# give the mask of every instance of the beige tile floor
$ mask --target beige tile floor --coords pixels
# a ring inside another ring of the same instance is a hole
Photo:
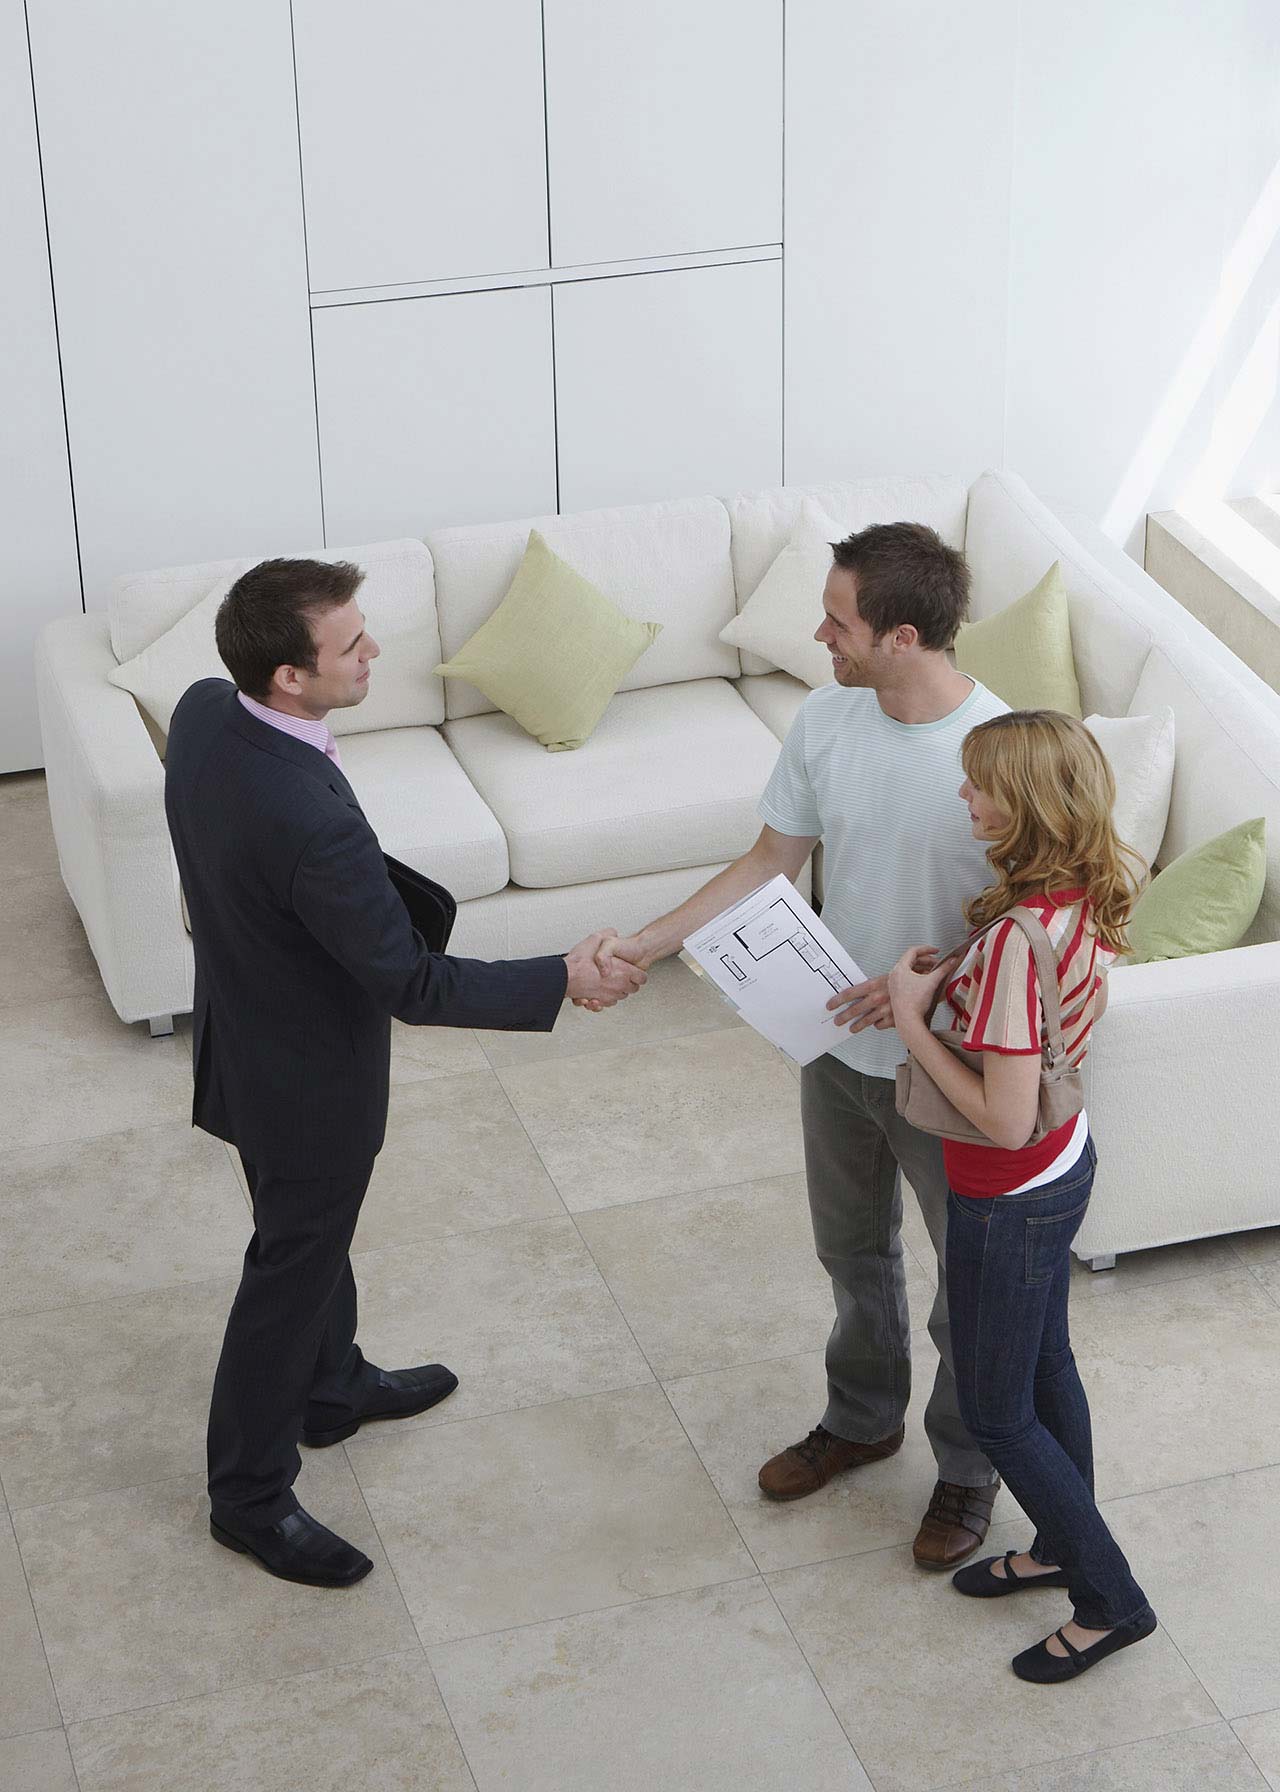
[[[460,1392],[438,1411],[305,1459],[302,1499],[372,1554],[376,1572],[345,1595],[283,1586],[209,1541],[201,1469],[207,1391],[249,1218],[232,1155],[188,1126],[189,1030],[160,1043],[115,1021],[60,880],[39,776],[0,779],[0,1233],[0,1784],[6,1792],[500,1792],[810,1792],[1235,1792],[1280,1785],[1280,1231],[1141,1254],[1102,1278],[1078,1272],[1073,1325],[1096,1420],[1099,1493],[1163,1620],[1155,1639],[1074,1687],[1040,1692],[1012,1679],[1007,1657],[1066,1616],[1055,1595],[976,1610],[912,1566],[909,1544],[934,1475],[915,1404],[902,1453],[792,1508],[769,1506],[754,1487],[757,1463],[819,1416],[829,1296],[808,1235],[794,1076],[676,963],[661,967],[641,999],[603,1017],[568,1011],[551,1038],[396,1029],[390,1133],[356,1242],[365,1348],[387,1364],[444,1358],[462,1375]],[[936,1360],[924,1326],[936,1276],[922,1224],[908,1211],[909,1285],[920,1387]],[[992,1542],[1006,1548],[1027,1536],[1015,1503],[1002,1495]]]

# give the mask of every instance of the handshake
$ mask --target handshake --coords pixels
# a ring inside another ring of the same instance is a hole
[[[647,980],[645,973],[653,958],[642,949],[639,936],[621,938],[615,929],[602,929],[574,947],[565,959],[568,972],[567,996],[578,1007],[597,1012],[615,1005],[642,987]]]

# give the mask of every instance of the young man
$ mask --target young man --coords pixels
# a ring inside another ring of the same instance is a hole
[[[999,1480],[961,1421],[953,1376],[943,1267],[947,1194],[940,1140],[909,1127],[896,1113],[894,1073],[905,1055],[893,1026],[885,979],[903,952],[922,939],[948,953],[965,934],[961,905],[992,880],[958,794],[961,744],[970,728],[1008,708],[989,691],[955,670],[947,655],[968,608],[969,574],[962,555],[921,524],[872,526],[835,545],[817,638],[831,652],[835,683],[812,691],[795,718],[758,811],[765,825],[753,848],[677,909],[625,940],[609,939],[598,950],[601,963],[621,955],[642,968],[675,951],[701,925],[779,871],[794,880],[820,839],[826,856],[823,920],[871,979],[828,1003],[850,1027],[847,1041],[802,1071],[801,1094],[808,1188],[817,1252],[832,1279],[836,1316],[827,1347],[828,1405],[818,1426],[763,1465],[758,1479],[764,1494],[783,1501],[812,1493],[837,1474],[891,1455],[901,1446],[911,1372],[901,1224],[901,1177],[914,1189],[940,1265],[929,1329],[941,1358],[924,1421],[940,1475],[913,1549],[918,1563],[943,1569],[965,1560],[984,1540]]]
[[[418,1414],[453,1392],[458,1379],[440,1364],[388,1372],[366,1362],[356,1342],[356,1292],[348,1251],[387,1118],[391,1016],[415,1024],[550,1031],[565,998],[610,1007],[644,981],[631,965],[597,966],[599,934],[562,956],[489,964],[432,953],[414,927],[341,765],[326,713],[364,700],[378,651],[355,599],[363,574],[347,563],[277,560],[254,567],[234,584],[215,619],[218,650],[236,683],[205,679],[186,692],[173,715],[165,763],[166,810],[191,924],[195,952],[193,1123],[238,1147],[252,1199],[255,1225],[217,1370],[207,1436],[213,1537],[282,1578],[318,1586],[350,1586],[370,1571],[371,1560],[302,1510],[291,1488],[300,1468],[297,1441],[319,1448],[351,1436],[364,1422]]]

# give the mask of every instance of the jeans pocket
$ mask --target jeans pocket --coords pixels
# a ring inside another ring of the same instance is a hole
[[[1025,1285],[1032,1288],[1050,1282],[1056,1274],[1089,1205],[1089,1198],[1087,1194],[1085,1199],[1065,1213],[1028,1217],[1025,1222]]]
[[[978,1198],[959,1194],[953,1190],[948,1190],[948,1206],[950,1210],[962,1216],[974,1219],[984,1225],[989,1224],[995,1204],[995,1198]]]

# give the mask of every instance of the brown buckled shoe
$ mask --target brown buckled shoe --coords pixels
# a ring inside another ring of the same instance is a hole
[[[913,1546],[913,1557],[920,1566],[933,1569],[954,1568],[969,1558],[985,1540],[990,1523],[993,1504],[1002,1484],[999,1479],[984,1487],[969,1487],[938,1481]]]
[[[817,1491],[839,1473],[892,1456],[902,1446],[904,1435],[903,1426],[880,1442],[862,1443],[840,1438],[819,1425],[800,1442],[787,1448],[767,1461],[759,1471],[758,1482],[763,1493],[771,1499],[783,1501],[796,1499]]]

